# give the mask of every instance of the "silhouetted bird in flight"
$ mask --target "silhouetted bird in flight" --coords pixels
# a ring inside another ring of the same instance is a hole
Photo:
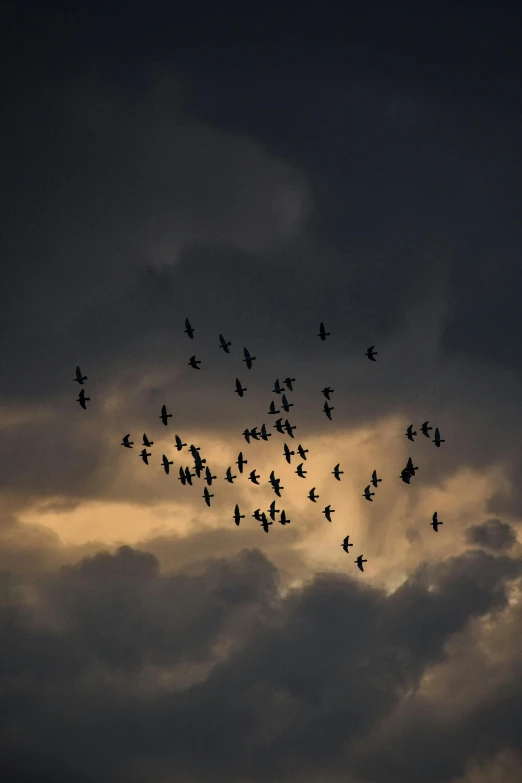
[[[250,430],[250,436],[256,440],[259,440],[259,434],[257,430],[257,426]]]
[[[324,341],[326,338],[326,336],[330,336],[330,333],[325,331],[325,327],[322,321],[320,324],[318,337],[319,335],[320,339]]]
[[[313,502],[317,502],[316,501],[319,497],[320,496],[315,493],[315,487],[313,487],[308,494],[308,498]]]
[[[193,443],[189,446],[189,450],[194,458],[195,459],[199,457],[199,455],[200,447],[196,447]]]
[[[295,378],[292,378],[288,377],[284,379],[284,382],[289,390],[292,391],[293,391],[293,382],[295,382]]]
[[[332,473],[337,480],[340,481],[340,475],[344,474],[344,471],[340,471],[339,468],[339,462],[334,468],[334,469],[332,472]]]
[[[242,387],[240,380],[236,377],[236,387],[235,391],[238,395],[239,397],[243,397],[246,390],[249,390],[245,387]]]
[[[331,412],[334,408],[334,406],[329,406],[327,401],[325,401],[323,409],[325,413],[329,420],[332,420]]]
[[[306,477],[307,470],[303,470],[303,463],[300,463],[297,467],[296,471],[295,471],[298,476],[304,478]]]
[[[146,447],[151,447],[154,443],[154,442],[149,440],[144,432],[143,437],[143,445]]]
[[[261,514],[262,520],[261,525],[265,532],[269,533],[269,526],[273,524],[273,522],[268,520],[264,512]]]
[[[169,461],[165,454],[162,458],[162,463],[166,474],[169,474],[170,470],[169,466],[173,464],[173,461]]]
[[[376,361],[375,356],[379,354],[373,350],[375,346],[370,346],[367,350],[365,355],[372,361]]]
[[[243,473],[243,466],[249,462],[243,458],[242,452],[240,452],[238,456],[238,459],[236,463],[241,474],[242,473]]]
[[[379,482],[383,481],[377,477],[377,473],[375,469],[372,473],[372,482],[373,486],[377,488]]]
[[[221,333],[219,336],[220,343],[219,347],[223,349],[225,353],[230,354],[229,347],[232,343],[230,342],[225,341],[225,339]]]
[[[76,376],[73,380],[83,385],[84,380],[87,380],[87,376],[83,376],[82,374],[79,366],[77,366],[76,369]]]
[[[432,525],[435,532],[438,532],[438,526],[443,524],[443,522],[438,520],[438,515],[436,511],[433,515],[431,525]]]
[[[189,338],[193,339],[194,335],[194,330],[192,327],[187,317],[185,320],[185,327],[186,327],[184,331],[189,337]]]
[[[303,449],[303,448],[300,443],[298,446],[298,453],[301,458],[302,459],[306,461],[306,452],[307,454],[309,450],[307,449]]]
[[[187,481],[186,480],[186,474],[184,468],[180,466],[178,480],[180,480],[182,485],[186,485]]]
[[[258,521],[261,521],[262,517],[261,516],[261,512],[260,508],[258,508],[253,512],[252,517],[254,518]]]
[[[285,394],[283,392],[282,397],[282,407],[285,412],[289,412],[290,411],[290,407],[293,407],[294,403],[289,403]]]
[[[281,489],[285,489],[283,488],[285,487],[280,485],[280,479],[275,477],[275,473],[272,469],[270,476],[269,482],[274,490],[275,494],[280,497],[281,497],[280,493]]]
[[[417,431],[413,431],[413,425],[409,425],[405,434],[407,434],[406,435],[410,441],[413,441],[415,436],[417,435]]]
[[[413,477],[415,474],[416,470],[418,470],[418,466],[414,466],[411,457],[409,457],[405,469],[407,469]]]
[[[285,510],[283,509],[281,512],[280,520],[278,521],[283,525],[288,524],[292,521],[288,518],[287,518]]]
[[[247,348],[244,348],[244,357],[246,357],[242,360],[245,361],[248,369],[252,369],[252,363],[256,358],[255,356],[251,356]]]
[[[213,494],[209,493],[208,488],[204,486],[204,491],[202,496],[205,500],[205,502],[209,508],[211,504],[210,502],[210,498],[215,496]]]
[[[335,512],[335,509],[331,509],[331,505],[327,505],[329,506],[326,506],[322,513],[324,513],[326,518],[330,523],[331,521],[331,514]]]
[[[275,404],[274,401],[271,401],[270,404],[270,408],[268,413],[272,415],[278,414],[280,412],[279,410],[275,408]]]
[[[285,431],[282,422],[282,418],[279,418],[276,422],[274,426],[274,428],[280,433],[285,435]]]
[[[440,438],[440,433],[438,428],[435,428],[435,434],[434,438],[432,442],[438,447],[440,447],[440,444],[446,440]]]
[[[146,448],[144,448],[140,453],[140,455],[144,463],[148,465],[148,457],[151,456],[151,453],[146,451]]]
[[[256,484],[260,484],[258,480],[260,476],[257,474],[256,473],[255,469],[251,471],[249,475],[249,479],[252,483]]]
[[[195,473],[198,478],[201,478],[201,475],[203,471],[203,465],[201,461],[202,460],[195,460],[195,466],[194,464]]]
[[[190,469],[187,465],[184,470],[186,480],[188,484],[192,486],[192,479],[196,474],[190,473]],[[200,476],[200,474],[198,474],[198,479]]]
[[[291,462],[291,456],[295,454],[295,452],[290,450],[287,444],[285,442],[284,447],[284,455],[287,462],[289,465]]]
[[[363,563],[367,562],[367,560],[365,559],[363,559],[363,555],[360,555],[354,562],[357,564],[359,569],[363,572],[364,572]]]
[[[354,543],[349,543],[349,535],[344,538],[343,543],[341,546],[346,553],[349,553],[349,547],[354,545],[352,544]]]
[[[234,475],[232,475],[231,471],[231,467],[228,467],[226,473],[225,480],[229,481],[229,483],[233,483],[233,480],[237,477]]]
[[[212,475],[211,471],[208,466],[207,466],[205,470],[205,479],[209,487],[212,483],[213,479],[217,478],[215,477],[217,476]]]
[[[433,429],[433,428],[428,426],[429,421],[427,421],[423,423],[421,428],[422,434],[429,438],[429,431]]]
[[[183,446],[186,446],[187,444],[182,442],[182,439],[176,433],[175,437],[175,441],[177,450],[180,451],[182,450]]]
[[[286,431],[290,437],[294,438],[293,431],[295,428],[296,430],[296,425],[291,425],[288,419],[285,419],[284,427]]]
[[[250,443],[250,431],[247,427],[242,433],[247,443]]]
[[[276,513],[279,513],[279,509],[276,508],[276,502],[275,500],[271,502],[269,510],[270,519],[275,520],[275,517]]]
[[[245,518],[245,515],[240,514],[239,504],[236,504],[235,506],[233,518],[235,522],[235,524],[239,526],[240,522],[240,520]]]
[[[372,496],[376,494],[375,493],[370,491],[370,485],[368,485],[365,489],[363,495],[364,496],[366,500],[373,502],[372,500]]]
[[[79,397],[77,400],[80,404],[83,409],[86,409],[86,401],[90,401],[90,397],[86,397],[84,389],[82,388],[79,393]]]
[[[172,417],[172,414],[167,414],[167,410],[165,405],[163,405],[161,410],[161,414],[159,417],[162,421],[165,426],[167,426],[169,417]]]
[[[328,386],[328,387],[323,388],[322,391],[323,395],[325,396],[327,400],[330,400],[330,394],[334,392],[334,389]]]
[[[276,379],[274,386],[274,388],[272,391],[277,394],[281,394],[283,390],[282,389],[279,382],[279,379]]]
[[[268,438],[272,436],[272,434],[267,432],[266,427],[267,426],[263,423],[261,427],[260,434],[262,439],[266,441],[268,440]]]
[[[406,468],[401,471],[401,476],[400,476],[403,482],[409,484],[411,483],[411,475],[410,471]]]
[[[132,448],[134,442],[130,441],[129,442],[130,434],[130,433],[123,437],[121,446],[122,445],[128,448]]]
[[[201,364],[201,360],[197,360],[194,354],[192,357],[191,355],[188,365],[195,369],[201,369],[198,364]]]

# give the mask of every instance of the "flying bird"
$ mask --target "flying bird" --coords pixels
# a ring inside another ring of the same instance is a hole
[[[410,471],[406,468],[401,471],[401,476],[400,476],[403,482],[409,484],[411,483],[411,476],[412,478]]]
[[[286,517],[286,513],[284,509],[281,512],[280,520],[279,520],[282,525],[288,524],[292,521],[290,519]]]
[[[271,502],[269,510],[270,519],[275,520],[275,517],[276,513],[279,513],[279,509],[276,508],[276,502],[275,500]]]
[[[267,426],[263,423],[260,430],[261,438],[267,442],[268,438],[272,436],[272,434],[267,432],[266,427]]]
[[[375,346],[370,346],[367,350],[365,355],[372,361],[376,361],[375,356],[379,354],[373,350]]]
[[[207,466],[205,470],[205,479],[209,487],[212,483],[213,479],[217,478],[213,474],[212,476],[210,468]]]
[[[253,512],[252,517],[254,518],[258,521],[261,521],[262,517],[261,516],[261,512],[260,508],[258,508]]]
[[[443,524],[443,522],[438,520],[438,515],[436,511],[433,515],[431,525],[432,525],[435,532],[438,532],[438,526]]]
[[[417,431],[413,431],[413,425],[409,425],[405,434],[407,434],[406,435],[410,441],[413,441],[415,436],[417,435]]]
[[[269,526],[273,524],[273,522],[268,520],[264,512],[261,514],[262,520],[261,525],[265,532],[269,533]]]
[[[131,448],[134,442],[130,441],[129,442],[130,433],[126,435],[125,435],[122,440],[122,444],[124,447]]]
[[[247,443],[250,443],[250,431],[247,427],[242,433]]]
[[[154,442],[149,440],[144,432],[143,437],[143,445],[146,447],[151,447],[154,443]]]
[[[349,553],[349,547],[354,545],[352,544],[354,543],[349,543],[349,535],[344,538],[343,543],[341,546],[346,553]]]
[[[296,471],[295,471],[298,476],[304,478],[306,477],[307,470],[303,470],[303,463],[300,463],[297,467]]]
[[[331,505],[327,505],[323,511],[322,513],[324,513],[326,518],[330,523],[331,521],[331,514],[335,512],[335,509],[331,509]]]
[[[187,317],[185,320],[185,327],[184,333],[186,333],[189,337],[189,338],[193,339],[194,335],[194,330],[192,327]]]
[[[287,444],[285,442],[284,447],[284,455],[287,462],[289,465],[291,462],[291,456],[295,454],[295,452],[290,450]]]
[[[240,514],[239,504],[236,504],[235,506],[233,518],[235,522],[235,523],[238,527],[240,523],[240,520],[245,518],[245,515]]]
[[[83,409],[86,409],[86,401],[90,401],[90,398],[85,396],[85,391],[82,387],[79,394],[79,398],[77,400],[80,404]]]
[[[270,408],[268,413],[272,415],[277,414],[280,412],[279,410],[275,408],[275,404],[274,401],[271,401],[270,404]]]
[[[228,349],[231,344],[230,340],[229,342],[225,341],[225,339],[221,333],[219,336],[220,343],[219,347],[223,349],[225,353],[229,354],[230,352]]]
[[[415,474],[416,470],[418,470],[418,466],[414,466],[411,457],[409,457],[405,469],[407,469],[413,477]]]
[[[188,484],[192,486],[192,479],[196,474],[190,473],[190,469],[187,465],[184,470],[186,480]],[[198,478],[200,477],[200,473],[198,473]]]
[[[434,438],[432,442],[438,447],[440,447],[440,444],[446,440],[440,438],[440,433],[438,428],[435,428],[435,434]]]
[[[204,491],[202,496],[205,500],[205,502],[209,508],[211,504],[210,502],[210,498],[215,496],[213,494],[209,493],[208,488],[204,486]]]
[[[383,481],[377,477],[377,473],[375,469],[372,473],[372,482],[373,486],[377,488],[379,482]]]
[[[337,480],[340,481],[340,475],[344,474],[344,471],[340,471],[339,468],[339,462],[334,468],[334,469],[332,472],[332,473]]]
[[[284,411],[288,413],[290,410],[290,406],[291,408],[294,404],[293,403],[289,403],[285,394],[283,392],[282,397],[282,407]]]
[[[243,397],[246,390],[249,390],[245,387],[242,387],[240,380],[236,377],[236,387],[235,391],[238,395],[239,397]]]
[[[159,418],[160,418],[165,426],[167,426],[169,417],[172,417],[172,414],[167,414],[167,410],[165,405],[163,405],[161,410],[161,414]]]
[[[296,425],[291,425],[288,420],[289,419],[285,419],[284,427],[289,436],[293,438],[295,437],[293,434],[293,430],[296,429]]]
[[[247,348],[244,348],[244,357],[246,357],[242,360],[245,361],[248,369],[252,369],[252,363],[256,358],[255,356],[251,356]]]
[[[151,456],[151,453],[146,451],[146,448],[144,448],[140,453],[140,455],[144,463],[148,465],[148,457]]]
[[[177,450],[180,451],[182,450],[183,446],[186,446],[187,444],[182,442],[182,439],[176,433],[175,437],[175,441]]]
[[[199,364],[201,364],[201,360],[197,360],[194,354],[192,357],[191,355],[188,365],[195,369],[201,370],[200,369]]]
[[[173,464],[173,461],[169,461],[165,454],[162,458],[162,463],[166,474],[169,474],[170,469],[169,466]]]
[[[329,420],[332,420],[331,412],[334,408],[334,406],[329,406],[327,401],[325,401],[323,409],[325,413]]]
[[[428,426],[429,422],[427,421],[422,424],[421,428],[422,434],[429,438],[429,431],[433,429],[433,428]]]
[[[284,379],[284,382],[289,390],[292,391],[293,391],[293,382],[295,382],[295,378],[292,378],[288,377]]]
[[[363,559],[363,555],[360,555],[354,562],[357,564],[359,569],[363,572],[364,572],[363,563],[367,562],[367,560],[365,559]]]
[[[259,434],[257,430],[257,426],[250,430],[250,436],[256,440],[259,440]]]
[[[243,466],[249,462],[243,458],[242,452],[240,452],[238,456],[238,459],[236,463],[241,474],[242,473],[243,473]]]
[[[185,486],[187,482],[186,478],[186,474],[184,468],[180,466],[178,480],[180,480],[182,485]]]
[[[273,393],[280,394],[281,394],[283,390],[282,389],[279,382],[279,379],[276,379],[274,386]]]
[[[82,374],[79,366],[77,366],[76,369],[76,376],[73,380],[83,385],[84,380],[87,380],[87,376],[83,376]]]
[[[313,502],[317,502],[316,501],[319,497],[320,496],[315,493],[315,487],[313,487],[308,494],[308,498]]]
[[[301,458],[302,459],[306,461],[306,452],[307,454],[309,450],[307,449],[303,449],[303,448],[300,443],[298,446],[298,453]]]
[[[327,336],[330,336],[330,333],[325,331],[325,327],[322,321],[320,324],[318,337],[319,336],[321,340],[325,340]]]
[[[368,485],[365,489],[363,495],[365,499],[371,502],[373,502],[372,500],[372,496],[376,494],[375,493],[370,491],[370,485]]]
[[[328,400],[330,400],[330,394],[334,392],[334,389],[328,386],[329,387],[325,387],[322,389],[322,393],[326,398]]]
[[[279,433],[284,434],[286,433],[282,424],[282,418],[279,418],[276,422],[274,426],[274,427]]]
[[[237,476],[231,474],[231,467],[228,467],[226,473],[225,480],[229,481],[229,483],[233,483],[233,481]]]
[[[253,483],[255,484],[259,484],[258,478],[259,480],[260,476],[256,473],[255,469],[250,472],[249,476],[249,480]]]

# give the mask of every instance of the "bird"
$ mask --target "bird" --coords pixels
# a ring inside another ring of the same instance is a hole
[[[305,478],[306,476],[307,471],[303,469],[303,463],[300,463],[297,467],[296,471],[294,472],[300,477]]]
[[[325,331],[325,327],[322,321],[320,324],[318,337],[319,335],[320,339],[324,341],[326,338],[326,336],[330,336],[330,333]]]
[[[233,518],[235,522],[235,524],[239,526],[240,522],[240,520],[245,518],[245,515],[240,514],[239,504],[236,504],[235,507]]]
[[[228,349],[231,344],[230,340],[229,342],[225,341],[225,339],[221,333],[219,336],[220,343],[219,347],[223,349],[225,353],[229,354],[230,352]]]
[[[76,376],[73,380],[83,385],[84,380],[87,380],[87,376],[82,375],[82,373],[79,366],[77,366],[76,369]]]
[[[332,472],[332,473],[337,480],[340,481],[340,475],[344,474],[344,471],[339,470],[339,462],[334,468],[334,469]]]
[[[373,502],[371,496],[375,495],[375,493],[370,491],[370,485],[368,485],[365,489],[363,495],[366,499],[367,500]]]
[[[217,478],[211,474],[211,471],[208,466],[207,466],[205,470],[205,479],[209,487],[212,483],[213,479]]]
[[[249,476],[249,480],[253,483],[255,484],[259,484],[258,478],[259,479],[260,478],[259,474],[256,474],[255,469],[250,472]]]
[[[132,448],[134,442],[133,441],[129,441],[130,435],[130,433],[123,437],[121,446],[122,445],[128,448]]]
[[[185,320],[185,327],[184,333],[186,333],[189,337],[189,338],[193,339],[194,335],[194,330],[192,327],[187,317]]]
[[[281,512],[280,520],[279,520],[282,525],[289,524],[291,520],[286,517],[286,513],[284,509]]]
[[[274,401],[271,401],[270,404],[270,408],[268,413],[272,415],[277,414],[280,412],[279,410],[275,408],[275,404]]]
[[[373,486],[377,488],[379,482],[383,481],[377,477],[377,473],[375,469],[372,474],[372,482]]]
[[[86,397],[84,389],[82,388],[79,393],[79,397],[76,401],[80,403],[80,406],[84,409],[86,409],[86,401],[90,401],[90,397]]]
[[[401,471],[401,475],[400,476],[403,482],[409,484],[411,483],[411,475],[410,471],[406,468]]]
[[[438,428],[435,428],[435,434],[434,438],[432,442],[438,447],[440,448],[440,444],[446,440],[440,438],[440,433]]]
[[[206,504],[210,507],[211,503],[210,502],[210,498],[215,496],[213,494],[209,493],[208,488],[204,486],[204,491],[202,496],[205,500]]]
[[[364,572],[363,563],[367,562],[367,560],[365,559],[363,559],[363,555],[359,555],[357,559],[354,561],[358,566],[359,569],[363,572]]]
[[[245,361],[248,369],[252,369],[252,363],[256,358],[255,356],[251,356],[247,348],[244,348],[244,357],[246,357],[242,360]]]
[[[185,447],[187,444],[182,442],[182,439],[176,433],[175,437],[176,447],[178,451],[181,451],[184,445]]]
[[[146,448],[144,448],[140,453],[140,455],[144,463],[148,465],[148,457],[151,456],[151,453],[146,451]]]
[[[349,547],[354,545],[352,544],[354,543],[349,543],[349,536],[350,535],[346,536],[341,545],[341,546],[347,554],[348,552],[349,554]]]
[[[303,448],[300,443],[298,446],[298,453],[301,458],[306,461],[306,452],[307,454],[309,450],[307,449],[303,449]]]
[[[246,390],[249,390],[245,387],[242,387],[240,380],[236,377],[236,384],[235,392],[237,393],[239,397],[243,397]]]
[[[284,382],[289,390],[292,391],[293,391],[293,382],[295,382],[295,378],[288,377],[284,379]]]
[[[433,429],[433,428],[428,426],[429,421],[425,421],[422,425],[421,428],[422,434],[429,438],[429,431]]]
[[[155,442],[151,441],[148,439],[146,434],[144,432],[143,437],[143,443],[142,445],[146,447],[151,447],[154,443]]]
[[[323,511],[322,513],[324,513],[326,518],[330,523],[331,521],[331,514],[335,512],[335,509],[331,509],[331,505],[327,505]]]
[[[194,368],[200,370],[201,368],[197,365],[201,364],[201,360],[197,360],[194,354],[192,357],[191,355],[188,365]]]
[[[315,487],[313,487],[310,491],[308,495],[308,497],[312,502],[316,502],[317,498],[319,498],[319,495],[316,495],[315,492]]]
[[[237,476],[231,474],[231,467],[228,467],[226,473],[225,480],[229,481],[229,483],[233,483],[233,481]]]
[[[322,389],[322,394],[327,398],[325,399],[330,400],[330,394],[334,392],[334,389],[328,386]]]
[[[367,350],[365,355],[372,361],[376,361],[376,359],[374,358],[377,354],[378,353],[373,350],[375,346],[371,345]]]
[[[417,435],[417,431],[413,431],[413,425],[409,425],[405,434],[408,438],[409,440],[413,441],[415,436]]]
[[[431,524],[435,532],[438,532],[438,526],[442,525],[443,523],[444,522],[438,520],[438,516],[437,512],[434,512]]]
[[[276,513],[279,513],[279,509],[276,508],[276,502],[275,500],[271,502],[269,509],[269,514],[271,519],[275,521],[275,517]]]

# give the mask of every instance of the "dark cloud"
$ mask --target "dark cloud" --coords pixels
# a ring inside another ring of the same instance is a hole
[[[495,550],[509,549],[516,543],[517,539],[516,533],[511,525],[498,519],[493,518],[485,521],[484,523],[470,526],[465,530],[467,542],[471,544],[477,544]]]
[[[123,546],[113,553],[101,552],[63,568],[41,581],[29,605],[16,593],[2,609],[2,675],[5,700],[3,732],[16,721],[17,742],[8,742],[12,759],[24,749],[28,757],[41,759],[42,775],[78,766],[89,779],[95,767],[84,759],[86,752],[100,763],[97,780],[110,781],[132,769],[130,780],[148,779],[138,760],[148,759],[147,769],[183,769],[188,780],[218,779],[264,781],[294,779],[300,770],[339,776],[349,757],[356,779],[387,783],[401,779],[443,781],[458,772],[474,749],[471,745],[441,762],[439,748],[425,741],[423,754],[415,750],[420,723],[408,728],[409,765],[385,761],[377,744],[378,754],[353,752],[358,742],[393,714],[432,664],[445,661],[445,643],[463,630],[471,618],[502,611],[507,605],[507,583],[521,574],[521,562],[476,551],[417,570],[396,592],[388,596],[359,579],[323,574],[283,597],[276,569],[258,551],[245,551],[233,559],[210,560],[198,575],[160,574],[154,554]],[[497,729],[487,748],[492,753],[502,740],[516,748],[519,741],[496,708]],[[489,726],[477,713],[469,722]]]

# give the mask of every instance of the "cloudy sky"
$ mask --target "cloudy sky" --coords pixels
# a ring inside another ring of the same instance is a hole
[[[0,273],[0,747],[0,777],[13,782],[104,783],[515,783],[522,780],[522,456],[521,161],[520,20],[513,3],[374,3],[347,10],[322,5],[320,15],[259,6],[227,11],[219,3],[183,12],[175,4],[41,1],[8,3],[2,11],[2,103]],[[174,434],[197,446],[215,476],[211,507],[203,502],[204,479],[182,487],[177,471],[193,463],[187,448],[176,452]],[[296,427],[294,440],[277,433],[269,410],[275,378],[295,377],[288,418]],[[264,531],[251,514],[276,499],[267,478],[273,469],[284,487],[277,504],[292,522]],[[304,481],[283,458],[283,443],[308,449]],[[241,432],[265,422],[272,437],[247,445]],[[440,450],[419,431],[424,420],[441,430]],[[76,364],[85,375],[86,411],[77,402]],[[362,496],[375,468],[381,480],[371,504]],[[139,458],[144,431],[154,441],[148,466]],[[409,486],[399,476],[410,455],[418,469]],[[332,422],[324,416],[322,387],[332,386]],[[234,465],[240,449],[249,462],[242,476]],[[242,361],[244,346],[257,358],[249,371]],[[166,428],[158,419],[163,403],[172,415]],[[219,333],[232,343],[229,356],[219,349]],[[231,515],[237,502],[245,517],[237,527]],[[163,453],[174,463],[168,476],[160,465]],[[321,320],[331,334],[323,343],[317,336]],[[242,399],[234,393],[236,376],[247,389]],[[370,344],[379,352],[375,364],[364,356]],[[187,316],[195,330],[193,341],[183,332]],[[430,524],[435,510],[443,524],[436,534]],[[228,466],[238,475],[233,485],[223,480]],[[247,480],[252,468],[262,477],[259,487]],[[187,365],[192,354],[202,361],[198,372]],[[362,553],[367,561],[362,574],[353,560]],[[413,443],[404,436],[410,423],[418,433]],[[321,512],[328,503],[335,511],[329,523]],[[354,545],[347,555],[340,546],[346,535]],[[133,450],[120,446],[126,432],[134,442]],[[337,462],[343,472],[339,482],[330,474]]]

